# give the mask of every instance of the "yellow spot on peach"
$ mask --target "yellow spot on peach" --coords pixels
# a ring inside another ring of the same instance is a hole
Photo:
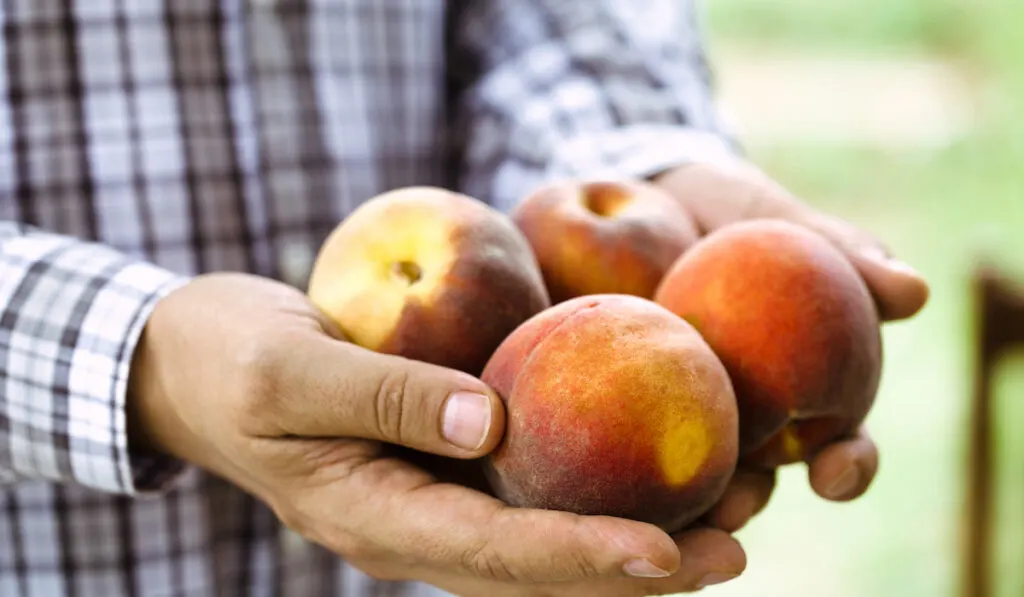
[[[448,274],[457,255],[451,235],[464,215],[457,210],[440,209],[436,201],[446,192],[427,188],[385,194],[357,210],[325,241],[311,277],[308,296],[316,306],[332,317],[345,320],[344,332],[356,344],[371,349],[379,348],[395,330],[405,306],[410,303],[430,304],[436,292],[442,289],[444,277]]]
[[[704,463],[711,450],[711,440],[705,424],[701,419],[691,417],[672,421],[662,435],[658,452],[659,462],[664,479],[671,486],[682,486],[692,479]]]

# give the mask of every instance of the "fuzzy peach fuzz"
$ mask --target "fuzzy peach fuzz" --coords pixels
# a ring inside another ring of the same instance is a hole
[[[406,187],[378,195],[358,207],[333,230],[321,247],[310,278],[308,294],[312,302],[334,320],[352,342],[374,351],[398,355],[478,375],[495,348],[518,325],[551,304],[532,249],[508,216],[466,195],[432,187]]]
[[[506,339],[486,366],[482,378],[506,401],[507,425],[504,440],[486,462],[487,473],[497,495],[512,505],[624,517],[652,523],[670,532],[692,523],[718,500],[735,468],[738,443],[738,419],[732,388],[724,367],[690,325],[649,300],[626,295],[592,295],[565,301],[528,320]]]
[[[849,260],[825,238],[797,224],[765,219],[728,225],[705,237],[675,263],[659,287],[655,300],[696,327],[725,365],[734,385],[740,413],[741,462],[769,468],[810,459],[823,445],[854,432],[869,413],[879,385],[882,362],[880,321],[871,293]]]
[[[647,182],[604,180],[573,181],[552,182],[536,189],[522,200],[510,216],[530,243],[537,258],[553,303],[585,295],[616,293],[652,298],[658,284],[675,259],[698,239],[698,229],[688,213],[677,200],[659,187]]]

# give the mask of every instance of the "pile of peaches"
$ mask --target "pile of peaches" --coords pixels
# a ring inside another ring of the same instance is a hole
[[[640,181],[585,180],[548,183],[527,195],[509,215],[465,195],[434,187],[405,187],[373,197],[340,222],[321,247],[307,287],[310,299],[337,323],[350,341],[368,349],[449,367],[480,377],[500,395],[506,407],[506,432],[497,449],[478,462],[495,495],[510,505],[625,517],[677,532],[699,518],[717,502],[738,465],[772,468],[804,461],[824,444],[852,432],[868,414],[878,388],[881,369],[880,321],[871,294],[851,264],[832,244],[808,229],[778,220],[751,220],[727,225],[703,236],[681,203],[657,187]]]

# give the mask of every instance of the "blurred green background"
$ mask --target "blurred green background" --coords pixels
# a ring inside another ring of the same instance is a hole
[[[1024,2],[1015,0],[705,0],[704,15],[721,101],[753,159],[804,199],[846,217],[875,234],[928,277],[933,291],[931,303],[917,318],[885,329],[886,359],[882,389],[869,423],[883,455],[879,476],[866,496],[850,504],[830,504],[812,495],[803,466],[785,470],[769,508],[738,535],[748,551],[748,572],[737,581],[705,590],[707,595],[757,597],[940,597],[960,595],[968,413],[972,379],[972,304],[966,277],[980,258],[990,259],[1024,282],[1024,36]],[[997,596],[1018,597],[1024,592],[1024,432],[1024,359],[1017,357],[1004,364],[997,381],[1000,486],[998,492]]]

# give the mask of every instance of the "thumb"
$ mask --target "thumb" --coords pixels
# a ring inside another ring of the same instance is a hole
[[[299,399],[290,401],[281,425],[290,434],[308,437],[350,437],[387,442],[438,455],[459,458],[478,458],[494,449],[504,433],[505,413],[502,401],[492,389],[477,378],[455,370],[400,357],[381,354],[323,335],[316,338],[301,352],[302,358],[294,359],[285,387],[301,387],[310,389]]]

